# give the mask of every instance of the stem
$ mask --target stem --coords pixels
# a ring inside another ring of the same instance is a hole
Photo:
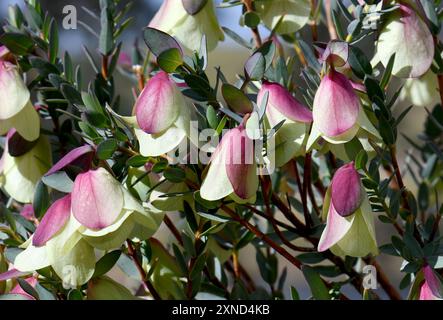
[[[309,152],[310,153],[306,153],[304,169],[303,188],[302,195],[301,193],[305,222],[307,227],[310,228],[313,224],[312,218],[311,218],[308,207],[307,202],[308,187],[311,183],[311,172],[312,162],[311,153]]]
[[[394,173],[402,196],[403,201],[403,207],[411,213],[410,217],[412,218],[410,219],[415,219],[412,214],[410,206],[409,206],[407,190],[406,190],[399,167],[399,166],[396,154],[396,146],[394,145],[389,146],[389,147],[392,164],[394,169]],[[423,245],[421,238],[416,225],[415,221],[413,221],[414,225],[414,236],[421,246]]]
[[[247,229],[253,233],[260,239],[267,243],[268,245],[285,258],[292,264],[299,269],[301,268],[301,262],[293,256],[287,251],[276,243],[270,238],[259,230],[254,226],[247,221],[243,219],[235,212],[225,205],[222,205],[221,208],[234,220],[238,222],[242,225]]]
[[[401,296],[394,286],[390,283],[389,279],[385,273],[375,259],[366,258],[364,260],[366,264],[371,265],[375,267],[377,272],[377,277],[380,284],[384,290],[392,300],[402,300]]]
[[[325,8],[327,23],[328,31],[331,39],[329,40],[334,40],[338,38],[335,27],[333,21],[332,17],[331,4],[331,0],[325,0]]]
[[[151,293],[151,294],[155,300],[162,300],[161,296],[158,293],[152,284],[147,278],[147,274],[137,257],[137,255],[133,246],[132,241],[128,240],[127,241],[128,253],[134,262],[142,279],[142,282],[146,290]]]
[[[102,58],[102,62],[101,73],[104,79],[107,80],[108,80],[109,75],[108,68],[108,57],[107,55],[103,55]]]

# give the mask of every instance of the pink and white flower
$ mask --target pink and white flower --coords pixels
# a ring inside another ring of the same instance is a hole
[[[311,149],[315,142],[321,137],[328,142],[332,144],[342,144],[348,142],[358,135],[370,135],[374,137],[379,137],[378,132],[369,120],[361,106],[359,98],[354,90],[353,85],[347,77],[331,68],[321,81],[320,85],[315,95],[313,107],[313,124],[310,136],[306,148]]]
[[[192,120],[195,117],[192,103],[183,95],[177,85],[166,72],[161,71],[149,80],[144,89],[137,100],[135,107],[135,118],[131,120],[136,127],[135,132],[140,144],[140,153],[145,156],[158,156],[170,152],[179,146],[187,137],[192,138],[191,132]]]
[[[34,141],[40,136],[40,120],[38,114],[30,100],[30,93],[19,72],[18,67],[10,62],[0,58],[0,135],[4,135],[12,128],[16,129],[22,137],[29,141]],[[0,50],[4,51],[5,47],[0,47]]]
[[[441,281],[435,273],[433,269],[428,265],[427,265],[422,269],[425,280],[421,287],[420,292],[419,300],[443,300],[443,287]]]
[[[251,202],[255,201],[256,193],[258,186],[257,163],[256,165],[253,140],[248,137],[246,129],[242,123],[237,127],[229,130],[223,137],[212,156],[209,168],[200,190],[200,194],[202,198],[210,201],[214,201],[229,196],[238,202]]]
[[[285,121],[275,135],[275,150],[270,150],[270,152],[275,152],[276,167],[280,167],[296,156],[301,155],[305,152],[305,147],[306,143],[305,139],[309,128],[309,125],[312,121],[312,112],[305,106],[295,99],[288,90],[278,83],[264,81],[257,97],[257,104],[261,106],[265,95],[268,91],[268,100],[266,108],[266,115],[270,129],[274,127],[282,121]]]
[[[68,287],[75,287],[85,283],[93,276],[96,260],[94,249],[106,251],[120,247],[126,239],[147,239],[157,230],[163,218],[162,214],[154,214],[148,211],[116,180],[103,167],[77,175],[72,193],[54,202],[43,217],[34,234],[22,245],[26,249],[17,256],[14,262],[15,268],[22,272],[28,272],[51,266]]]
[[[376,47],[376,53],[374,59],[374,63],[379,61],[386,67],[392,55],[395,54],[395,59],[392,74],[401,78],[417,78],[425,74],[429,69],[432,63],[434,55],[434,43],[432,35],[427,25],[414,10],[411,6],[405,4],[400,2],[400,7],[392,13],[387,22],[384,24],[379,36]]]
[[[203,35],[206,35],[208,50],[213,50],[217,46],[218,42],[224,40],[224,35],[220,27],[215,13],[213,1],[211,0],[205,1],[204,6],[195,12],[188,12],[187,8],[189,4],[183,2],[193,2],[184,0],[164,0],[162,5],[159,10],[149,24],[149,26],[167,33],[177,38],[181,44],[190,50],[199,51]]]
[[[339,256],[343,256],[347,255],[355,257],[363,257],[369,254],[378,254],[378,249],[376,241],[373,215],[367,195],[361,184],[360,177],[352,162],[338,169],[334,176],[325,196],[323,210],[323,219],[326,219],[326,226],[321,236],[318,246],[318,252],[330,250],[335,254]]]

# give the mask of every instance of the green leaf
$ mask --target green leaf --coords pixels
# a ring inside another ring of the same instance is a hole
[[[99,40],[99,50],[102,55],[108,56],[113,51],[114,47],[114,36],[113,38],[114,30],[114,23],[111,8],[107,5],[103,5],[101,9],[101,28]]]
[[[43,176],[42,178],[42,182],[49,187],[56,190],[61,191],[59,192],[70,193],[72,190],[73,186],[73,182],[69,177],[64,171],[60,171],[55,173],[48,176]]]
[[[0,38],[0,43],[4,45],[13,53],[17,55],[25,55],[31,52],[35,45],[35,42],[29,37],[25,35],[18,33],[4,33]]]
[[[50,26],[49,39],[49,61],[53,64],[55,64],[57,60],[59,48],[59,44],[58,27],[57,23],[55,19],[52,19],[51,22]]]
[[[112,269],[119,259],[121,255],[121,250],[115,250],[105,255],[96,263],[95,270],[93,277],[98,277],[104,275]]]
[[[234,31],[226,27],[222,27],[223,30],[226,35],[238,44],[250,50],[251,48],[252,50],[252,46],[239,35]]]
[[[413,235],[409,233],[405,233],[403,237],[403,240],[406,246],[410,251],[414,257],[418,258],[422,258],[423,256],[423,251],[420,245]]]
[[[148,158],[140,155],[135,155],[127,160],[126,164],[129,166],[136,168],[144,166],[148,161]]]
[[[38,294],[35,290],[28,282],[21,278],[17,278],[17,280],[20,286],[25,292],[33,297],[37,300],[39,300],[39,296]]]
[[[206,110],[206,118],[210,127],[213,129],[216,129],[218,125],[219,121],[217,114],[213,106],[209,105]]]
[[[163,52],[158,56],[157,61],[158,64],[161,69],[168,73],[170,73],[175,72],[178,67],[182,65],[183,65],[183,61],[181,51],[176,48],[172,48]]]
[[[382,89],[386,89],[392,76],[392,72],[395,60],[395,52],[390,58],[387,65],[382,78],[380,82],[380,86]]]
[[[176,167],[170,167],[166,168],[163,174],[165,178],[166,179],[171,182],[175,183],[179,183],[184,181],[186,179],[186,175],[184,170],[180,168]]]
[[[39,181],[36,187],[34,197],[33,203],[33,207],[35,215],[37,218],[41,218],[47,210],[49,207],[50,203],[50,199],[48,189],[45,184],[41,181]]]
[[[306,252],[308,253],[303,253],[298,255],[297,258],[299,260],[303,263],[308,264],[314,264],[319,263],[324,260],[325,260],[325,258],[321,253],[315,252]]]
[[[361,150],[357,155],[355,159],[355,167],[357,170],[366,169],[366,167],[368,160],[368,156],[366,151],[365,150]]]
[[[143,35],[145,43],[153,54],[158,57],[161,53],[170,49],[175,48],[181,52],[180,46],[176,40],[172,37],[166,33],[151,27],[148,27],[144,29]]]
[[[250,12],[246,12],[244,15],[244,24],[250,28],[256,28],[260,23],[260,18],[257,13],[256,13],[252,11]]]
[[[370,62],[362,51],[358,48],[354,46],[349,46],[349,51],[348,62],[351,67],[351,68],[355,75],[361,79],[365,79],[365,75],[372,75],[373,70],[371,65]]]
[[[302,266],[301,268],[304,276],[311,290],[313,297],[317,300],[330,300],[329,290],[328,290],[320,276],[312,267],[306,266]]]
[[[266,62],[265,58],[261,52],[256,52],[247,60],[244,69],[245,67],[245,72],[247,76],[250,80],[254,80],[254,81],[262,79],[266,70]]]
[[[232,85],[228,84],[222,84],[222,93],[223,97],[229,106],[233,111],[237,113],[244,114],[250,113],[253,111],[253,107],[252,103],[243,91]]]
[[[71,85],[67,83],[63,83],[62,85],[61,83],[60,89],[64,97],[73,105],[81,105],[83,104],[83,100],[81,95],[79,91]]]
[[[76,289],[73,289],[69,291],[68,296],[68,300],[83,300],[83,295],[80,290]]]
[[[98,145],[97,150],[97,157],[102,160],[105,160],[111,158],[118,147],[118,142],[116,139],[112,138],[111,139],[105,140]]]
[[[292,300],[300,300],[300,297],[298,292],[296,288],[292,286],[291,287],[291,296]]]

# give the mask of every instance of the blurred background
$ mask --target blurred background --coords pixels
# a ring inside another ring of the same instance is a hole
[[[78,19],[99,30],[98,22],[92,18],[82,10],[83,6],[98,15],[100,14],[98,0],[40,0],[44,10],[48,11],[50,15],[56,18],[60,28],[60,42],[61,50],[69,52],[75,63],[83,65],[86,80],[89,67],[82,49],[84,44],[92,51],[97,53],[98,39],[79,24],[77,30],[65,30],[61,28],[63,17],[63,7],[67,5],[73,5],[77,8]],[[219,45],[215,51],[210,53],[208,73],[212,82],[215,77],[214,67],[220,66],[230,82],[236,82],[236,73],[243,69],[243,65],[249,54],[245,49],[226,37],[225,41]],[[126,30],[121,39],[124,43],[123,50],[129,54],[134,41],[139,41],[141,48],[145,48],[142,37],[142,30],[149,22],[161,4],[163,0],[134,0],[132,8],[128,15],[136,18],[130,28]],[[225,9],[217,9],[220,25],[227,26],[249,40],[250,32],[248,28],[239,25],[239,20],[241,16],[241,7],[236,7]],[[302,299],[310,297],[310,292],[300,272],[280,259],[280,272],[287,266],[289,271],[285,286],[285,296],[290,297],[290,287],[294,286],[298,289]],[[267,285],[260,276],[255,259],[255,252],[253,248],[246,248],[241,253],[240,259],[244,266],[252,276],[256,283],[267,289]],[[134,102],[130,89],[137,84],[129,82],[127,77],[117,74],[117,89],[121,95],[124,107],[121,113],[130,113]],[[376,258],[384,268],[392,282],[397,285],[403,276],[399,271],[401,264],[401,260],[385,255]],[[403,123],[403,127],[407,128],[408,136],[415,137],[417,132],[421,129],[424,114],[423,110],[414,110]],[[391,226],[378,223],[377,232],[379,245],[387,243],[394,231]],[[23,0],[0,0],[0,16],[2,20],[6,19],[8,6],[17,3],[21,6]],[[127,277],[119,270],[114,270],[114,276],[136,291],[138,282]],[[170,235],[167,229],[161,229],[156,236],[163,241],[167,241]],[[344,291],[351,298],[360,298],[351,287]],[[320,41],[327,39],[327,32],[325,28],[319,28]],[[310,39],[309,27],[302,30],[302,37]],[[405,150],[400,149],[400,158],[404,160]],[[382,290],[376,290],[381,297],[386,297]],[[260,29],[263,35],[269,33],[266,29]],[[400,111],[405,106],[397,106]],[[368,45],[365,49],[372,50]]]

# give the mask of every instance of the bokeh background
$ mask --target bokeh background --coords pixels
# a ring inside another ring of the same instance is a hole
[[[99,30],[99,24],[81,9],[85,7],[99,16],[99,0],[40,0],[43,7],[52,16],[56,18],[60,28],[60,42],[61,50],[69,52],[75,63],[83,65],[86,80],[89,67],[81,46],[86,45],[92,52],[97,51],[97,39],[79,24],[77,30],[65,30],[61,28],[63,17],[63,7],[67,5],[74,5],[77,9],[78,19]],[[210,79],[214,80],[214,67],[220,66],[230,82],[236,82],[236,73],[243,69],[244,62],[248,56],[248,52],[227,37],[225,41],[221,43],[215,51],[210,53],[210,62],[208,72]],[[140,41],[140,47],[144,48],[142,37],[142,30],[149,22],[161,4],[162,0],[133,0],[133,6],[129,14],[135,18],[130,28],[121,36],[124,43],[124,51],[129,53],[134,41]],[[250,32],[248,28],[239,25],[239,20],[241,16],[240,6],[226,9],[217,9],[217,13],[221,26],[227,26],[246,38],[250,39]],[[300,272],[288,265],[284,260],[280,259],[279,265],[281,270],[287,266],[289,271],[285,287],[285,295],[289,297],[290,286],[295,286],[303,299],[309,297],[310,292]],[[124,107],[122,112],[129,113],[132,108],[134,100],[130,89],[137,84],[130,82],[123,74],[116,77],[117,89],[122,96]],[[247,248],[241,252],[241,261],[257,283],[268,289],[266,284],[262,280],[255,261],[255,253],[253,248]],[[401,264],[401,260],[385,256],[381,256],[377,259],[386,271],[394,284],[398,284],[401,279],[402,275],[399,271]],[[423,110],[413,110],[404,122],[403,127],[410,137],[415,137],[422,125],[424,114]],[[378,222],[377,233],[379,245],[387,243],[394,230]],[[8,6],[15,4],[23,5],[23,0],[0,0],[0,16],[3,22],[6,18]],[[114,276],[136,291],[138,282],[127,277],[120,270],[113,270]],[[166,229],[161,229],[155,237],[167,242],[170,234]],[[319,28],[320,41],[327,39],[327,32],[325,28]],[[354,298],[360,298],[353,289],[347,288],[345,293]],[[406,152],[404,144],[400,151],[400,158],[404,160]],[[310,39],[309,28],[305,28],[301,33]],[[382,297],[386,297],[381,289],[376,291]],[[264,29],[260,29],[264,35],[269,32]],[[396,107],[400,110],[405,106],[400,105]],[[364,50],[372,50],[369,45]]]

